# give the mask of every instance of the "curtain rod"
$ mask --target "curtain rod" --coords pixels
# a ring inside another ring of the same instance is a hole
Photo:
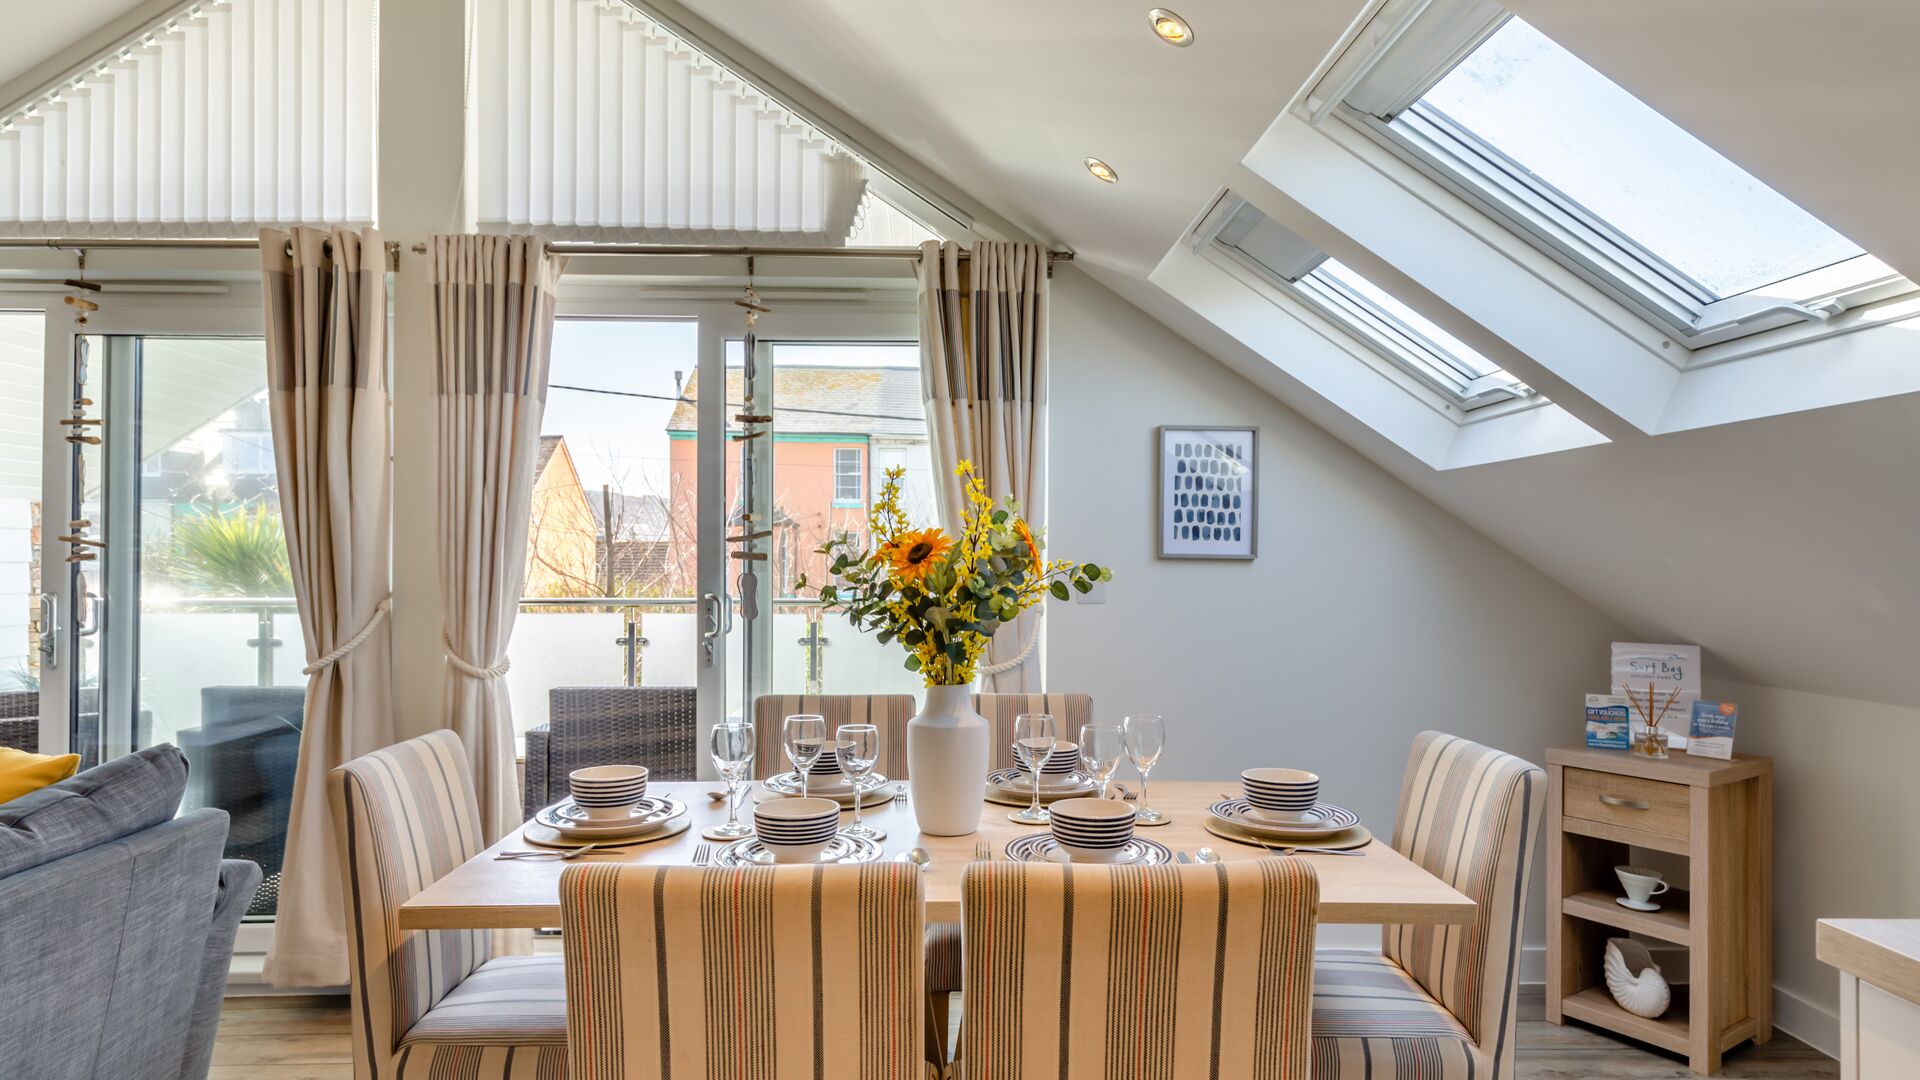
[[[60,238],[14,238],[0,237],[0,249],[93,250],[127,250],[150,249],[196,250],[253,250],[259,247],[259,239],[177,238],[128,238],[118,239],[74,237]],[[402,245],[396,241],[384,241],[384,248],[390,268],[397,268]],[[285,249],[289,258],[294,253],[290,240]],[[330,241],[324,245],[330,252]]]
[[[921,253],[919,247],[883,247],[861,248],[837,247],[773,247],[622,244],[550,242],[544,246],[549,253],[576,256],[584,255],[697,257],[702,256],[818,258],[846,257],[851,258],[894,258],[917,259]],[[1046,255],[1049,263],[1074,260],[1074,252],[1049,250]],[[412,253],[425,254],[429,249],[426,243],[416,243],[411,246]],[[959,257],[967,259],[968,253],[963,249]]]

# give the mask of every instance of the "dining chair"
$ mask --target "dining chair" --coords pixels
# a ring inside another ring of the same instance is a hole
[[[890,862],[855,866],[688,867],[608,863],[568,866],[559,885],[567,984],[568,1053],[573,1080],[751,1076],[761,1080],[812,1080],[816,1077],[915,1077],[919,1071],[924,1001],[917,956],[924,914],[920,872],[908,864]]]
[[[973,695],[973,708],[988,721],[992,769],[1015,767],[1012,752],[1014,720],[1022,713],[1047,713],[1055,716],[1061,739],[1077,740],[1081,727],[1092,720],[1092,697],[1081,693],[981,693]]]
[[[1115,1075],[1174,1078],[1209,1076],[1239,1080],[1307,1080],[1318,880],[1312,863],[1298,857],[1135,868],[994,861],[972,863],[962,874],[966,959],[957,1076],[962,1080],[1016,1080],[1026,1077],[1096,1080]]]
[[[1511,1080],[1514,1074],[1517,979],[1523,911],[1544,806],[1545,772],[1524,759],[1453,736],[1428,730],[1416,737],[1404,777],[1392,842],[1396,850],[1476,902],[1475,921],[1465,926],[1386,925],[1380,950],[1323,950],[1316,959],[1312,1024],[1314,1075],[1319,1080],[1392,1080],[1416,1073],[1427,1080]]]
[[[331,771],[328,788],[343,870],[355,1080],[555,1080],[566,1073],[565,969],[559,956],[494,956],[490,930],[400,930],[397,915],[403,902],[486,847],[467,757],[457,734],[439,731],[362,756]]]
[[[906,731],[908,723],[918,710],[911,694],[875,694],[769,695],[756,698],[753,711],[756,745],[755,774],[762,779],[792,770],[783,746],[782,728],[787,715],[816,714],[823,717],[830,732],[847,723],[870,723],[879,727],[881,755],[874,770],[892,780],[907,779]]]

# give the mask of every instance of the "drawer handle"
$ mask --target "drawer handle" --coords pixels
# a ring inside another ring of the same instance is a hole
[[[1598,796],[1601,803],[1612,806],[1637,810],[1650,810],[1650,802],[1643,800],[1628,799],[1613,795],[1603,793]]]

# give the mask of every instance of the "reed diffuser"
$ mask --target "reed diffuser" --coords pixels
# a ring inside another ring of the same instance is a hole
[[[1632,752],[1656,759],[1668,758],[1669,735],[1659,726],[1681,690],[1676,685],[1655,712],[1655,686],[1648,682],[1644,704],[1630,685],[1623,684],[1622,689],[1634,713],[1643,723],[1632,732],[1631,743]]]

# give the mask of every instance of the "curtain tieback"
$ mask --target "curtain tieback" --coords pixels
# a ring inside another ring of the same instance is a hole
[[[310,676],[331,666],[363,644],[373,633],[384,619],[390,614],[392,599],[390,595],[379,602],[373,614],[358,633],[339,646],[303,667],[302,674]]]
[[[458,670],[472,678],[481,679],[497,679],[505,675],[510,668],[510,660],[504,657],[492,666],[482,667],[469,662],[459,655],[454,647],[447,630],[443,627],[442,641],[448,661]]]
[[[1036,617],[1023,648],[1019,654],[1008,661],[980,666],[978,672],[984,675],[997,675],[1020,667],[1030,658],[1036,646],[1041,623],[1045,615],[1046,608],[1043,603],[1036,608]]]

